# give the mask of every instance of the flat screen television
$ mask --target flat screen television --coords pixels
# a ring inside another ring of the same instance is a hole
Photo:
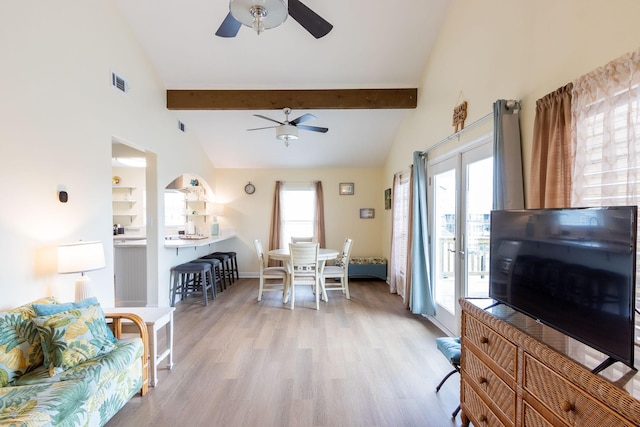
[[[612,207],[520,210],[495,210],[491,214],[490,261],[490,297],[532,317],[538,321],[606,354],[609,358],[593,371],[597,372],[618,361],[634,369],[634,331],[636,264],[637,206],[617,206]]]

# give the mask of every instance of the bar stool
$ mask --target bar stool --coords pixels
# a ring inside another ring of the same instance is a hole
[[[201,257],[201,259],[218,259],[221,263],[222,278],[226,288],[227,281],[230,286],[233,282],[233,273],[231,269],[231,257],[225,253],[217,252]]]
[[[221,261],[215,258],[211,258],[207,259],[203,258],[198,258],[189,262],[196,263],[207,263],[211,265],[212,274],[215,285],[219,285],[220,292],[223,292],[225,288],[223,281],[222,271],[221,266]],[[216,298],[217,296],[217,291],[214,285],[214,292]]]
[[[239,274],[237,262],[237,253],[233,251],[228,251],[226,252],[214,252],[214,254],[224,254],[229,255],[230,259],[230,263],[229,261],[230,266],[231,276],[232,280],[234,281],[239,278]]]
[[[184,297],[194,293],[202,293],[204,298],[204,304],[208,306],[208,300],[207,291],[211,289],[213,298],[215,298],[214,280],[211,271],[211,264],[207,263],[197,263],[189,262],[175,266],[171,269],[172,283],[171,307],[175,306],[175,301],[176,295],[180,295]]]

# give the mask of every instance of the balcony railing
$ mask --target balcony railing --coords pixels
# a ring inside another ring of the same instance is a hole
[[[489,237],[473,238],[476,243],[474,248],[468,248],[465,257],[469,276],[478,276],[482,278],[489,275]],[[453,277],[454,273],[455,259],[456,254],[455,247],[455,239],[452,237],[445,237],[438,240],[438,247],[437,260],[439,260],[438,270],[443,278],[449,277]]]

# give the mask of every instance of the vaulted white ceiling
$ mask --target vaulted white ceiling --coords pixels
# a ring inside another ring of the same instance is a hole
[[[218,38],[215,33],[229,11],[228,0],[114,0],[139,43],[168,89],[321,89],[417,88],[449,4],[449,0],[359,0],[339,1],[303,0],[304,4],[334,26],[331,32],[323,38],[315,39],[300,24],[290,17],[280,26],[258,35],[251,28],[243,26],[235,38]],[[277,125],[252,115],[260,114],[283,122],[285,114],[279,109],[274,110],[178,111],[179,118],[201,143],[216,168],[377,167],[382,165],[407,110],[360,110],[293,110],[290,119],[310,112],[318,118],[305,124],[330,128],[325,134],[300,130],[299,139],[288,146],[275,138],[275,129],[251,131],[245,129]]]

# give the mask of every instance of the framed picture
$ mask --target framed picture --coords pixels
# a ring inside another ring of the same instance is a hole
[[[339,186],[339,194],[342,195],[353,195],[354,193],[354,183],[340,183]]]
[[[363,219],[370,219],[374,218],[375,212],[376,211],[372,208],[362,208],[364,209],[360,209],[360,218]]]
[[[385,210],[390,210],[391,208],[391,188],[389,188],[384,191],[384,200]]]

